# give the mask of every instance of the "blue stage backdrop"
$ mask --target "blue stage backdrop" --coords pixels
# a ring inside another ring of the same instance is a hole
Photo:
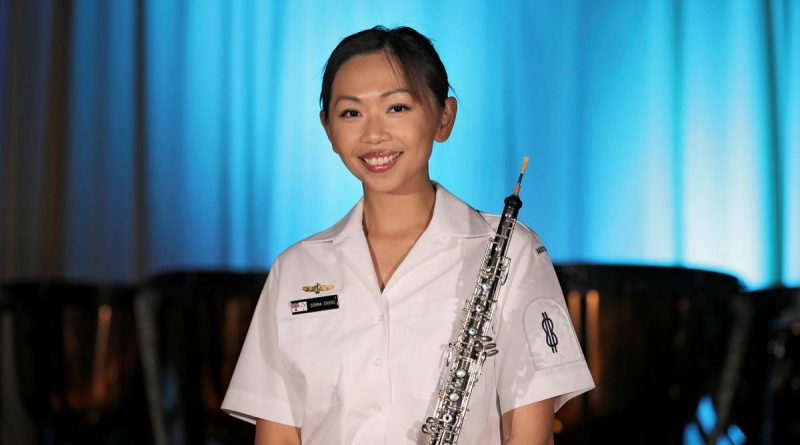
[[[318,121],[318,97],[324,60],[343,36],[374,25],[409,25],[432,37],[448,69],[461,107],[452,139],[434,148],[431,176],[478,209],[497,212],[511,190],[523,154],[532,159],[523,189],[521,219],[541,235],[555,260],[689,266],[735,273],[749,288],[800,284],[800,2],[786,1],[461,1],[164,1],[81,1],[73,2],[43,1],[0,8],[10,31],[1,51],[4,111],[2,157],[2,275],[9,278],[62,274],[71,278],[133,281],[159,271],[180,268],[267,268],[277,254],[292,243],[336,222],[360,196],[360,187],[332,152]],[[48,77],[54,59],[66,63],[63,86]],[[47,134],[63,112],[63,142]]]

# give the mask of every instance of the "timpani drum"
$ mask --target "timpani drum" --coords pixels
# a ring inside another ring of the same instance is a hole
[[[209,443],[224,445],[250,444],[254,442],[254,427],[223,413],[220,407],[231,378],[259,296],[267,277],[265,273],[226,272],[220,271],[190,271],[166,273],[155,276],[146,283],[138,298],[137,316],[144,346],[143,358],[155,440],[156,444],[187,445]]]
[[[764,408],[763,443],[772,444],[795,444],[800,443],[800,303],[793,308],[788,310],[772,324],[768,349],[771,356],[769,364],[764,396]],[[800,296],[800,290],[796,289],[796,293]]]
[[[49,281],[45,282],[16,282],[3,285],[1,290],[5,308],[3,312],[3,363],[2,367],[4,438],[11,443],[60,444],[139,444],[152,442],[144,397],[138,341],[134,324],[133,303],[135,292],[133,287]]]
[[[731,303],[740,292],[740,285],[736,277],[708,271],[665,267],[572,264],[555,266],[571,316],[597,387],[593,390],[566,405],[557,414],[555,427],[557,443],[564,444],[608,443],[635,443],[666,444],[681,443],[684,428],[693,418],[698,402],[702,395],[713,391],[720,375],[726,351],[732,314]]]
[[[736,385],[733,389],[734,397],[730,422],[741,429],[748,442],[767,444],[784,442],[774,441],[770,438],[773,424],[772,416],[767,414],[772,408],[773,389],[770,374],[773,370],[790,362],[789,357],[778,353],[778,346],[792,339],[785,334],[790,331],[791,323],[776,324],[776,320],[781,320],[786,311],[797,304],[800,308],[800,289],[774,288],[743,293],[742,301],[749,308],[749,314],[746,332],[746,339],[740,353],[744,358]]]

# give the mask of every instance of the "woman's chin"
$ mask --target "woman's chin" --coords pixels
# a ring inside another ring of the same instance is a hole
[[[431,189],[431,182],[430,178],[424,178],[420,180],[410,181],[398,181],[393,178],[383,178],[376,180],[362,180],[363,187],[365,193],[395,195],[405,195],[423,192]]]

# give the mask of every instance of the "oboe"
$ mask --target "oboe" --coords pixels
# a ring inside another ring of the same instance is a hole
[[[485,360],[499,352],[491,336],[492,332],[491,321],[497,305],[497,298],[500,287],[504,284],[509,270],[510,260],[506,255],[510,239],[514,229],[518,212],[522,205],[519,195],[522,179],[526,169],[528,160],[527,155],[523,160],[518,180],[512,194],[504,199],[505,205],[495,235],[489,240],[478,275],[473,293],[466,299],[464,307],[465,316],[456,339],[449,343],[449,352],[447,361],[440,378],[437,402],[432,415],[427,418],[421,428],[423,433],[430,435],[430,445],[456,445],[461,431],[472,391],[480,376]]]

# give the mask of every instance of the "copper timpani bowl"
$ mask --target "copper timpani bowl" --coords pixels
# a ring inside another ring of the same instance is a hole
[[[143,390],[138,341],[133,312],[134,287],[54,281],[8,283],[2,286],[3,314],[2,333],[3,363],[0,367],[3,407],[3,443],[78,444],[138,444],[152,442]]]
[[[139,295],[139,320],[144,342],[145,374],[157,443],[182,444],[214,443],[223,445],[252,444],[254,439],[254,427],[222,412],[220,407],[232,375],[259,296],[268,275],[258,272],[182,271],[156,275],[147,281]]]
[[[557,442],[561,444],[610,443],[680,443],[684,428],[693,418],[701,395],[714,391],[721,372],[729,337],[732,313],[731,304],[740,293],[740,285],[735,277],[709,271],[664,267],[570,264],[555,267],[572,319],[597,388],[569,403],[557,413],[555,427]]]

